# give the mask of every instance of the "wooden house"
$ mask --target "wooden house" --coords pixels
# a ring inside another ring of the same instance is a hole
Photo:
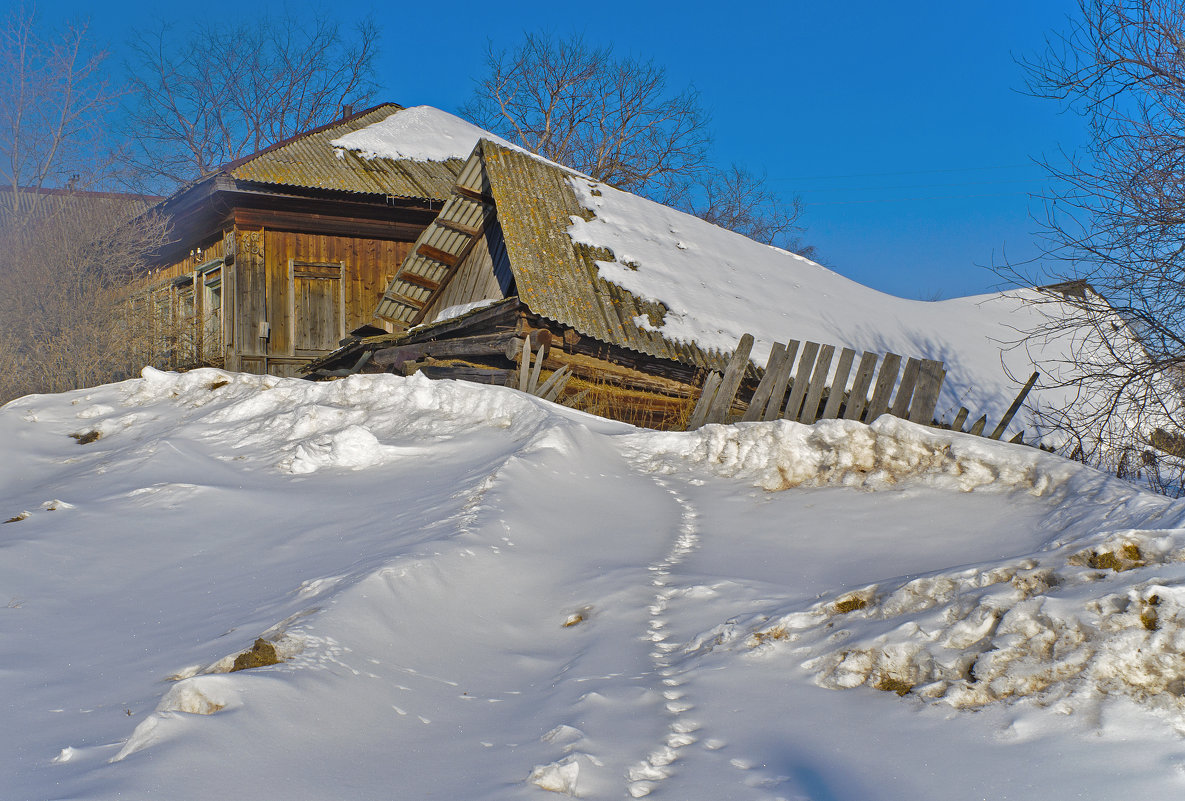
[[[711,417],[782,415],[811,422],[819,415],[887,409],[901,357],[886,354],[871,404],[845,404],[846,381],[858,353],[853,347],[804,342],[795,376],[790,375],[797,339],[785,346],[774,343],[769,355],[786,354],[780,378],[747,361],[755,337],[741,335],[752,321],[740,316],[764,300],[751,295],[762,291],[777,298],[792,297],[800,276],[845,280],[793,254],[763,245],[684,213],[600,184],[587,176],[498,141],[483,139],[474,147],[440,213],[422,233],[375,306],[375,317],[389,332],[359,336],[305,369],[312,376],[338,376],[360,371],[421,372],[433,378],[454,378],[533,389],[549,374],[570,376],[563,399],[584,409],[649,427],[680,428],[694,422],[695,403],[710,373],[724,374],[728,400]],[[903,375],[895,411],[927,420],[942,385],[941,363],[911,357]],[[866,350],[856,375],[870,382],[880,357]],[[768,373],[770,385],[759,410],[749,404]],[[913,391],[924,368],[919,404],[912,409]],[[690,317],[713,318],[709,327],[689,325]],[[731,320],[719,316],[730,302],[737,312]],[[734,349],[737,357],[732,370],[724,370]],[[745,279],[749,289],[730,288]]]
[[[465,163],[442,209],[418,238],[374,308],[375,321],[392,332],[357,338],[307,369],[314,377],[360,371],[423,372],[431,377],[453,377],[485,383],[516,385],[524,337],[543,355],[542,370],[554,371],[564,367],[578,380],[573,387],[608,386],[639,408],[634,422],[654,425],[671,416],[686,415],[708,369],[721,369],[728,354],[667,338],[658,330],[666,310],[663,304],[640,298],[600,276],[596,262],[607,254],[576,242],[566,233],[573,216],[589,216],[572,188],[572,181],[592,181],[585,176],[494,140],[481,140]]]
[[[222,364],[228,369],[285,376],[333,377],[361,371],[391,371],[531,388],[550,373],[570,376],[565,399],[589,410],[652,427],[685,426],[708,373],[723,372],[757,292],[781,298],[793,293],[795,268],[826,281],[831,274],[793,254],[767,247],[678,211],[600,184],[587,176],[531,154],[442,111],[385,105],[308,132],[228,166],[182,190],[157,207],[173,219],[179,234],[152,280],[161,315],[177,329],[174,364]],[[815,366],[816,345],[804,349],[798,373],[816,375],[806,396],[806,381],[796,377],[786,397],[807,416],[832,396],[824,393],[832,349]],[[762,377],[745,350],[729,390],[742,411]],[[592,245],[578,234],[581,222],[594,224],[611,242]],[[688,320],[705,312],[717,313],[710,329],[689,332]],[[750,289],[718,290],[743,275],[730,262],[743,263]],[[661,239],[662,246],[636,264],[630,252]],[[738,311],[726,321],[717,312],[731,301]],[[627,208],[646,221],[636,226],[620,215]]]
[[[158,256],[157,267],[148,280],[153,312],[173,344],[169,366],[209,364],[246,372],[290,376],[311,361],[337,348],[342,337],[373,319],[374,304],[409,253],[416,238],[437,215],[444,199],[451,195],[465,159],[376,159],[333,145],[334,140],[405,112],[398,105],[383,104],[296,136],[231,164],[183,188],[154,208],[171,219],[175,241]]]

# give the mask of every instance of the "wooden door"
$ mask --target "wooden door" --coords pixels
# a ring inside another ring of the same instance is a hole
[[[292,261],[291,266],[293,307],[292,324],[294,355],[299,356],[319,355],[336,348],[340,339],[344,336],[344,302],[342,282],[342,267],[340,263],[333,264],[298,262]]]

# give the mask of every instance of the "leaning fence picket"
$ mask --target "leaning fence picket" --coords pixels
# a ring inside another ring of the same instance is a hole
[[[827,381],[828,372],[834,355],[835,347],[831,345],[822,345],[812,374],[811,380],[799,421],[808,424],[814,423],[818,418],[819,406]]]
[[[849,395],[844,417],[851,420],[860,420],[866,407],[868,398],[868,391],[875,373],[879,357],[876,353],[866,352],[862,357],[852,388]]]
[[[839,409],[842,403],[845,389],[855,355],[855,351],[849,348],[844,348],[841,352],[840,358],[836,368],[827,402],[822,415],[823,419],[834,419],[838,417]]]
[[[716,395],[723,376],[718,372],[712,371],[708,375],[702,388],[701,393],[688,424],[688,430],[693,430],[702,426],[707,418],[708,411]]]
[[[908,410],[913,397],[921,365],[921,360],[916,358],[909,358],[902,374],[896,397],[890,408],[889,414],[904,419],[908,416]]]
[[[818,343],[807,341],[803,347],[794,381],[782,415],[784,419],[797,420],[809,384],[811,372],[820,347]]]
[[[792,339],[787,343],[785,357],[778,370],[773,383],[770,395],[761,419],[767,422],[777,419],[781,413],[783,403],[800,342]]]
[[[899,370],[901,357],[891,352],[886,354],[882,362],[876,386],[865,416],[865,421],[870,423],[888,411],[890,397],[895,384]]]
[[[934,410],[946,375],[941,362],[930,360],[923,360],[918,381],[907,419],[911,422],[928,425],[934,420]]]
[[[759,420],[772,393],[774,383],[777,379],[777,374],[786,355],[785,346],[780,343],[774,343],[771,350],[763,376],[749,403],[748,407],[741,419],[745,422],[750,422]]]

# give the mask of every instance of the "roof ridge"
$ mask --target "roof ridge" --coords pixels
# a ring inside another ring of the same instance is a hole
[[[302,131],[253,153],[223,165],[211,174],[224,173],[229,173],[235,169],[259,157],[287,146],[305,138],[321,133],[334,126],[345,124],[372,113],[386,106],[390,106],[396,111],[401,111],[405,108],[393,102],[387,101],[363,110],[326,123],[306,131]]]

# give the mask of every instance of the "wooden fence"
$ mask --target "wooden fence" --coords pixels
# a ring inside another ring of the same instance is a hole
[[[787,344],[775,343],[760,382],[739,419],[743,421],[767,421],[782,418],[810,424],[819,419],[849,419],[870,422],[886,412],[913,422],[930,424],[946,373],[943,362],[909,357],[901,371],[902,357],[896,354],[862,353],[857,363],[857,352],[849,348],[841,349],[833,371],[836,346],[790,340]],[[744,334],[724,373],[710,373],[687,428],[694,429],[708,423],[727,422],[747,366],[754,339],[750,334]],[[848,381],[854,366],[856,371],[849,390]]]
[[[1035,371],[990,434],[986,433],[987,415],[982,415],[964,431],[970,412],[963,406],[950,426],[934,419],[934,412],[946,374],[944,362],[910,357],[901,371],[902,356],[892,353],[864,352],[857,363],[855,350],[843,348],[832,371],[836,346],[794,340],[774,344],[761,380],[738,419],[733,410],[749,361],[754,337],[744,334],[723,373],[709,373],[688,425],[688,431],[709,423],[768,421],[783,418],[809,424],[821,419],[849,419],[870,423],[885,413],[920,424],[940,427],[999,440],[1040,376]],[[1024,444],[1022,430],[1009,441]]]

